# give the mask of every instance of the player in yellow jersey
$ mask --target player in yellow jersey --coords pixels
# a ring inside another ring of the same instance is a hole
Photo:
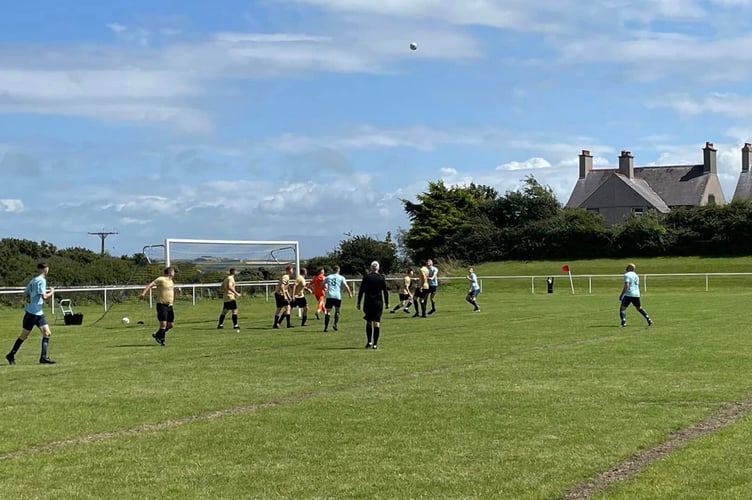
[[[275,300],[276,308],[273,328],[278,328],[282,321],[286,319],[287,328],[292,328],[293,326],[290,321],[290,316],[292,297],[289,290],[290,278],[294,268],[289,264],[285,270],[278,283],[275,292]]]
[[[410,305],[413,303],[413,297],[411,291],[412,281],[412,277],[414,273],[413,269],[409,267],[406,274],[403,278],[403,281],[398,293],[399,295],[399,302],[389,313],[394,313],[401,308],[403,308],[404,312],[408,314]]]
[[[308,309],[305,294],[306,290],[310,292],[306,284],[306,278],[307,270],[304,268],[300,268],[300,273],[296,278],[293,287],[291,309],[296,307],[302,310],[301,326],[308,326],[307,319]]]
[[[159,345],[164,346],[166,333],[174,326],[174,313],[173,309],[174,293],[175,286],[173,280],[175,273],[175,268],[171,266],[164,269],[163,275],[150,282],[143,290],[140,295],[142,299],[151,288],[155,288],[156,302],[157,318],[159,322],[159,329],[151,335]]]
[[[415,312],[412,317],[426,317],[426,303],[429,293],[429,286],[428,281],[429,271],[428,266],[424,265],[419,269],[418,282],[415,292],[414,297]]]
[[[228,312],[232,311],[233,330],[239,330],[238,317],[238,312],[237,299],[241,294],[235,289],[235,277],[237,273],[236,268],[230,268],[228,276],[222,281],[221,290],[223,294],[223,308],[218,320],[217,329],[223,329],[223,323]]]

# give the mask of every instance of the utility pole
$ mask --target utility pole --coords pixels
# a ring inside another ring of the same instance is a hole
[[[119,234],[116,232],[109,232],[102,231],[98,232],[88,232],[89,235],[96,235],[100,237],[101,241],[101,255],[104,255],[105,251],[105,243],[104,243],[107,236],[112,235]]]

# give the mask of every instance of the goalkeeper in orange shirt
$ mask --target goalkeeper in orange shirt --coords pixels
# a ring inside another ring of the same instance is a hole
[[[317,309],[315,315],[316,319],[320,319],[319,312],[325,312],[325,291],[324,286],[325,270],[322,266],[313,277],[307,287],[312,290],[317,302]]]

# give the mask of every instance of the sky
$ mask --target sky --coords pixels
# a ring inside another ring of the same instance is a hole
[[[100,251],[101,238],[89,232],[114,232],[105,239],[105,250],[114,255],[131,255],[168,238],[300,241],[302,257],[325,255],[351,234],[384,238],[410,226],[401,201],[427,191],[429,182],[442,180],[449,185],[484,184],[503,194],[521,188],[527,175],[552,188],[559,201],[565,204],[578,177],[578,153],[590,149],[596,168],[616,167],[620,150],[632,151],[636,166],[702,163],[702,148],[708,140],[718,149],[719,178],[730,201],[741,168],[741,145],[752,140],[752,28],[752,3],[747,0],[279,0],[248,1],[132,0],[127,2],[27,0],[3,6],[0,25],[0,236],[51,242],[59,248],[82,247]]]

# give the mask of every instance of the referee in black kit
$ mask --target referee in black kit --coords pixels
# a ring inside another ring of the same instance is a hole
[[[370,266],[370,272],[363,277],[358,294],[357,303],[357,308],[361,309],[361,303],[363,300],[363,307],[364,319],[366,322],[366,334],[367,342],[365,346],[366,349],[377,349],[380,332],[380,321],[384,308],[389,308],[389,298],[385,278],[379,272],[380,265],[377,261],[373,261]]]

